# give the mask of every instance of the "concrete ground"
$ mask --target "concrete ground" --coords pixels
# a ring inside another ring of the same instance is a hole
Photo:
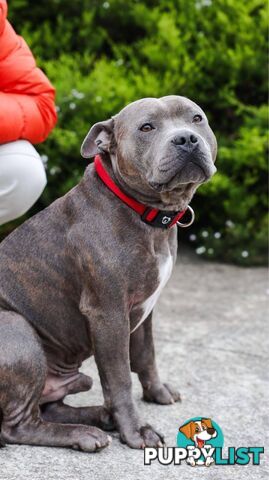
[[[0,480],[41,480],[45,479],[100,480],[137,480],[194,479],[198,478],[219,479],[268,479],[269,473],[266,457],[269,431],[268,412],[269,403],[268,360],[268,291],[266,268],[246,269],[219,264],[209,263],[185,252],[180,255],[172,277],[161,297],[155,315],[155,330],[157,358],[162,379],[171,383],[181,391],[183,403],[170,406],[147,404],[141,401],[141,390],[135,375],[133,379],[134,396],[141,414],[146,420],[165,434],[167,446],[176,446],[176,437],[179,426],[191,417],[200,416],[210,417],[220,425],[224,434],[225,446],[265,446],[265,453],[260,466],[232,466],[190,467],[185,464],[164,466],[155,462],[150,466],[143,466],[143,451],[131,450],[119,442],[117,433],[113,434],[113,441],[110,447],[97,454],[88,454],[67,449],[24,446],[8,446],[0,451]],[[68,403],[73,405],[100,404],[102,397],[99,381],[93,359],[83,364],[83,370],[94,378],[94,384],[91,392],[68,397]]]

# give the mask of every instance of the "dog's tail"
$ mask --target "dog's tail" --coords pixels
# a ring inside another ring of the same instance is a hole
[[[1,448],[5,447],[5,443],[2,437],[1,432],[1,426],[3,419],[3,413],[0,407],[0,448]]]

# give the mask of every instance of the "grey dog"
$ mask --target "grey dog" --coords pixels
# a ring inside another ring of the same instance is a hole
[[[152,334],[152,311],[161,289],[170,275],[176,258],[177,242],[177,227],[164,228],[146,222],[114,194],[98,176],[94,165],[90,164],[79,184],[64,196],[23,224],[7,237],[0,245],[0,403],[2,444],[9,443],[69,447],[89,452],[106,447],[112,439],[103,430],[118,429],[122,441],[133,448],[163,445],[163,436],[152,427],[140,421],[132,396],[131,371],[136,372],[141,383],[145,400],[167,405],[181,398],[173,386],[162,383],[157,372]],[[127,195],[150,208],[166,212],[166,216],[186,209],[196,189],[214,174],[217,146],[215,137],[201,108],[189,99],[178,96],[167,96],[159,99],[147,98],[131,103],[111,119],[96,124],[91,128],[82,145],[82,156],[89,157],[100,155],[103,166],[116,185]],[[79,372],[82,362],[93,354],[97,365],[104,395],[104,405],[74,408],[62,402],[66,395],[88,390],[93,386],[91,378]]]

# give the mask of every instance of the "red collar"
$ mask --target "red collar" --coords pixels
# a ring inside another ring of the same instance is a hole
[[[165,211],[149,207],[142,203],[129,196],[120,189],[115,183],[112,179],[109,174],[104,167],[100,156],[96,155],[94,159],[94,163],[96,172],[101,179],[108,188],[121,200],[132,209],[138,213],[141,217],[142,221],[154,227],[157,227],[165,229],[170,228],[176,224],[184,215],[187,210],[182,211],[178,212],[172,211]],[[180,224],[183,226],[185,224]]]

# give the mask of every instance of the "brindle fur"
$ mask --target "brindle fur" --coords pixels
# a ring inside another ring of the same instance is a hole
[[[93,165],[89,165],[82,180],[74,189],[16,229],[0,244],[0,407],[2,414],[2,440],[8,443],[72,447],[86,451],[94,451],[108,445],[111,438],[100,429],[118,428],[123,442],[134,448],[163,445],[162,435],[140,421],[131,393],[131,370],[137,373],[143,388],[144,399],[162,404],[172,403],[180,399],[178,392],[160,381],[156,367],[152,333],[151,314],[134,333],[129,335],[143,314],[143,303],[157,288],[159,281],[159,257],[166,258],[170,253],[176,260],[177,238],[176,227],[166,230],[152,227],[142,222],[138,214],[119,201],[97,176]],[[162,99],[145,99],[130,105],[111,120],[95,125],[91,130],[82,149],[83,154],[90,156],[100,153],[108,171],[117,183],[138,199],[167,210],[186,208],[196,188],[214,173],[214,168],[208,173],[208,167],[216,158],[216,145],[213,133],[206,122],[199,134],[210,146],[211,158],[205,155],[202,143],[195,154],[195,161],[208,164],[203,176],[197,167],[189,168],[184,159],[187,155],[168,144],[169,156],[174,162],[170,173],[179,172],[171,183],[159,170],[161,162],[156,149],[166,136],[188,127],[186,117],[182,125],[182,116],[202,112],[197,105],[182,97],[166,97]],[[63,404],[66,394],[89,390],[92,384],[91,378],[78,372],[82,362],[91,356],[95,357],[104,394],[104,406],[73,408]],[[142,113],[154,113],[163,126],[161,136],[155,135],[154,140],[146,149],[142,135],[131,131],[130,122],[138,120]],[[148,183],[149,179],[165,185],[160,191]]]

